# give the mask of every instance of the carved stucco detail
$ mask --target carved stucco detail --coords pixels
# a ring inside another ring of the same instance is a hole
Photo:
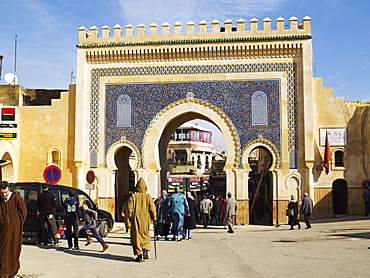
[[[286,189],[290,188],[289,187],[289,182],[292,178],[293,179],[297,181],[298,188],[297,186],[298,189],[301,188],[301,182],[302,184],[301,177],[299,175],[295,174],[291,174],[287,176],[284,183]]]
[[[198,104],[209,109],[211,113],[216,113],[220,120],[227,126],[227,130],[223,130],[224,135],[226,138],[229,134],[233,146],[232,149],[228,149],[227,152],[228,153],[225,168],[232,168],[236,167],[239,163],[240,159],[240,140],[236,129],[232,122],[229,118],[222,110],[210,103],[200,99],[192,98],[184,98],[170,104],[163,109],[153,118],[148,127],[146,131],[144,136],[142,148],[143,152],[143,167],[147,167],[148,155],[147,151],[148,149],[149,137],[153,130],[155,130],[155,126],[163,115],[168,112],[168,111],[177,107],[180,105],[191,103]],[[181,110],[173,112],[178,115],[183,115],[189,112],[201,113],[204,115],[203,111],[199,110],[187,111],[181,111]],[[163,130],[158,130],[159,133],[163,132]],[[158,161],[156,165],[159,165]],[[167,119],[166,123],[169,121]],[[209,119],[216,120],[211,118]]]
[[[126,140],[126,136],[122,136],[120,140],[112,144],[109,148],[107,152],[106,159],[106,163],[108,170],[113,171],[117,170],[118,169],[115,163],[115,157],[116,153],[123,147],[127,147],[130,148],[135,156],[135,163],[132,168],[132,170],[133,170],[137,169],[140,164],[141,160],[141,157],[140,152],[136,145],[130,141]]]
[[[281,158],[278,150],[274,144],[268,140],[264,139],[262,135],[258,135],[258,139],[256,139],[251,142],[244,148],[242,157],[243,159],[243,166],[247,171],[251,171],[252,170],[248,162],[248,157],[250,152],[257,147],[265,147],[271,152],[273,161],[269,171],[272,171],[280,167],[281,162]]]

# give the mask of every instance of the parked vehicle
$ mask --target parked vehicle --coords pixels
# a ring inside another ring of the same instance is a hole
[[[23,231],[23,242],[36,243],[38,242],[40,229],[40,222],[36,214],[37,198],[38,194],[42,192],[42,185],[45,183],[33,182],[22,182],[18,183],[12,183],[11,190],[20,194],[23,198],[26,204],[28,211]],[[72,188],[76,191],[80,204],[87,200],[92,204],[92,209],[98,212],[97,228],[101,236],[104,237],[111,231],[114,225],[114,220],[111,214],[106,211],[98,209],[98,205],[94,203],[88,195],[83,191],[76,188]],[[47,184],[51,193],[54,195],[57,205],[55,215],[58,227],[59,228],[64,220],[63,217],[63,203],[65,199],[69,197],[69,191],[72,187],[54,184]]]

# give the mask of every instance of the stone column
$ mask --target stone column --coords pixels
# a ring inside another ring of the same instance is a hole
[[[306,161],[306,167],[308,168],[307,173],[307,177],[306,179],[307,183],[305,187],[304,186],[304,190],[305,190],[309,191],[307,192],[313,201],[314,199],[314,180],[313,173],[314,161]]]

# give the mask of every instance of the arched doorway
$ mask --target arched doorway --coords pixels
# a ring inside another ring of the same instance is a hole
[[[157,185],[157,191],[153,194],[157,194],[162,187],[162,184],[166,184],[167,174],[166,147],[167,149],[168,140],[173,132],[181,125],[186,122],[196,119],[208,121],[218,127],[227,142],[226,151],[227,155],[224,169],[226,173],[226,189],[232,193],[235,193],[237,184],[233,170],[238,165],[240,157],[240,143],[237,131],[230,119],[219,109],[213,105],[202,100],[191,98],[182,99],[165,107],[150,124],[145,134],[143,142],[143,165],[146,170],[145,174],[148,181]],[[235,196],[238,198],[246,198],[244,191]],[[155,183],[159,180],[159,184]]]
[[[135,174],[133,170],[132,172],[132,167],[136,160],[135,156],[131,149],[125,146],[118,150],[114,158],[117,169],[115,173],[115,221],[119,222],[123,222],[122,209],[124,203],[130,196],[133,193],[135,184]]]
[[[188,191],[193,192],[193,195],[199,197],[204,194],[226,198],[226,174],[224,170],[226,157],[225,152],[225,141],[222,132],[210,121],[196,119],[192,121],[187,121],[179,126],[170,124],[163,132],[160,141],[159,148],[161,167],[161,190],[165,189],[172,193],[176,184],[179,186],[181,191]],[[219,145],[223,145],[224,153],[218,153],[214,147],[216,140]],[[183,118],[188,120],[188,117]]]
[[[226,175],[223,169],[225,164],[226,156],[217,154],[213,144],[214,142],[211,138],[215,132],[207,129],[211,126],[214,130],[218,128],[212,121],[196,113],[189,113],[178,118],[168,124],[165,128],[161,136],[159,146],[159,153],[161,169],[161,189],[168,189],[168,181],[170,180],[181,183],[180,188],[189,191],[195,191],[195,196],[206,193],[211,195],[220,195],[225,197],[226,193]],[[203,138],[205,134],[211,134],[207,139]],[[220,156],[224,156],[222,161],[214,161],[217,159],[221,160]],[[221,182],[219,176],[223,174],[223,181]],[[181,169],[177,175],[176,169]],[[217,169],[217,177],[216,174],[216,167]]]
[[[265,147],[255,147],[249,154],[248,159],[249,167],[252,169],[249,173],[249,179],[248,183],[250,204],[250,224],[272,224],[272,202],[273,198],[272,189],[272,179],[271,174],[269,170],[272,165],[272,155],[270,151]]]
[[[346,180],[342,179],[338,179],[333,182],[332,190],[333,192],[333,213],[334,215],[341,214],[347,214],[348,193],[347,183]]]
[[[14,171],[12,159],[9,153],[7,151],[2,157],[0,161],[0,180],[3,181],[7,181],[11,182],[14,181]]]

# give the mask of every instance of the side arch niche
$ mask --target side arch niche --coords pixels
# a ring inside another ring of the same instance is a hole
[[[133,193],[136,180],[137,173],[137,169],[140,164],[140,156],[138,148],[131,142],[122,137],[121,140],[113,144],[109,149],[107,153],[106,160],[107,167],[111,175],[112,181],[112,185],[111,192],[114,192],[114,215],[115,221],[120,222],[124,221],[122,214],[122,208],[124,203]]]
[[[285,181],[285,186],[287,190],[288,194],[287,194],[290,199],[291,195],[295,195],[297,200],[297,201],[301,199],[301,191],[300,193],[301,187],[301,180],[300,176],[294,174],[288,176]]]
[[[16,159],[17,157],[15,149],[13,143],[7,140],[1,140],[0,143],[0,181],[3,181],[14,182],[17,175],[18,164],[16,163]]]
[[[124,138],[126,137],[122,136],[120,141],[115,142],[115,143],[110,146],[107,152],[106,159],[106,165],[108,169],[108,170],[113,171],[112,172],[117,170],[118,168],[115,161],[115,157],[117,153],[121,148],[126,147],[132,150],[132,159],[130,159],[130,165],[133,170],[136,170],[139,166],[141,161],[141,157],[140,152],[136,145],[129,141]]]
[[[251,224],[270,225],[277,222],[275,211],[276,202],[273,201],[276,200],[276,169],[279,164],[280,157],[277,148],[272,143],[260,136],[255,140],[254,140],[245,147],[242,154],[242,164],[248,177],[247,191],[249,202],[249,220]]]
[[[278,168],[281,162],[281,159],[278,150],[274,144],[269,141],[265,139],[260,135],[258,139],[254,140],[247,145],[244,149],[242,155],[242,162],[243,166],[247,171],[251,171],[252,170],[249,164],[248,159],[250,153],[255,149],[259,147],[263,147],[265,148],[271,153],[272,157],[272,162],[270,168],[267,170],[272,171],[273,171]]]

